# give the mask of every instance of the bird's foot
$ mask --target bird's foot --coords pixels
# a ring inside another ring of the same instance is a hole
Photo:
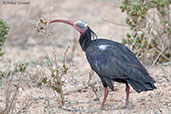
[[[100,108],[100,110],[104,110],[104,106],[100,106],[99,110]]]
[[[121,108],[123,109],[132,109],[136,106],[134,105],[126,105]]]

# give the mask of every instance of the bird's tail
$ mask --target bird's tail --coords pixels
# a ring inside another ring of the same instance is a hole
[[[140,68],[142,69],[136,69],[132,70],[131,74],[129,74],[133,76],[129,78],[130,79],[126,81],[133,87],[133,88],[136,92],[140,93],[142,91],[147,91],[155,89],[156,89],[158,88],[154,85],[155,81],[154,80],[148,73],[144,68]]]
[[[147,83],[145,82],[141,83],[133,80],[127,80],[128,83],[132,86],[135,91],[139,93],[143,91],[147,91],[155,89],[156,89],[158,88],[154,85],[153,81],[152,83],[148,82]]]

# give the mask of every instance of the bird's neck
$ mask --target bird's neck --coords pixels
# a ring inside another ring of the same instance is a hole
[[[81,35],[79,41],[81,47],[83,51],[86,51],[87,47],[88,47],[92,40],[91,41],[91,36],[87,35],[89,34],[83,34],[85,35]]]
[[[83,51],[87,51],[86,50],[89,45],[93,40],[92,39],[93,35],[92,37],[92,31],[94,35],[95,34],[89,27],[84,34],[81,34],[79,41],[81,47]]]

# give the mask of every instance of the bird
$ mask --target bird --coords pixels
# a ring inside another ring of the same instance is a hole
[[[142,92],[143,91],[147,91],[156,89],[158,88],[154,85],[155,81],[149,74],[145,68],[143,66],[134,53],[126,46],[118,42],[107,39],[102,38],[98,38],[98,37],[95,32],[91,30],[87,22],[80,20],[82,21],[75,21],[63,19],[55,19],[50,21],[49,20],[49,24],[56,23],[62,23],[67,24],[73,27],[80,33],[79,42],[80,45],[85,54],[88,61],[92,70],[100,77],[102,84],[104,88],[104,95],[103,100],[101,104],[101,109],[104,109],[104,105],[107,98],[109,91],[108,87],[109,88],[113,91],[114,91],[114,86],[112,82],[117,82],[125,84],[126,86],[125,90],[126,92],[125,108],[129,108],[129,102],[130,86],[138,93]]]

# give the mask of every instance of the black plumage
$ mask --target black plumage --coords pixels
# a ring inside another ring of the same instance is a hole
[[[152,90],[156,88],[154,84],[155,82],[149,75],[149,74],[136,57],[134,53],[133,53],[124,45],[120,43],[109,40],[103,39],[98,39],[92,40],[92,38],[94,34],[90,28],[89,27],[85,33],[86,34],[81,35],[80,38],[80,44],[83,50],[85,51],[86,55],[91,67],[100,77],[104,86],[105,87],[109,86],[109,88],[113,90],[114,89],[113,85],[111,81],[115,81],[123,83],[129,83],[138,93],[142,91]],[[103,47],[100,50],[100,46],[105,46]]]

